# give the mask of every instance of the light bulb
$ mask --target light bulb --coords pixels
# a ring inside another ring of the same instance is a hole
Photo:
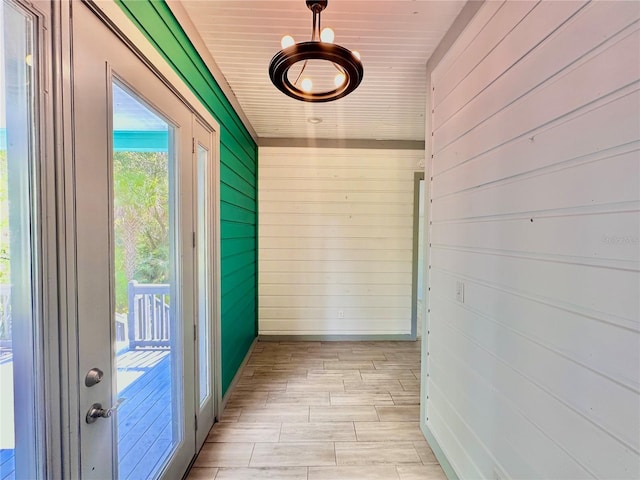
[[[281,41],[281,45],[283,49],[284,49],[295,44],[295,41],[293,37],[289,35],[286,35],[282,37]]]
[[[333,43],[335,37],[335,33],[334,32],[331,28],[327,27],[322,30],[320,36],[322,42],[329,43]]]
[[[346,76],[342,73],[338,73],[334,78],[334,83],[336,87],[340,87],[345,82],[346,78]]]
[[[312,88],[312,84],[313,86],[311,79],[308,78],[304,78],[301,83],[301,89],[304,91],[308,93],[311,92]]]
[[[26,55],[25,59],[25,63],[29,66],[33,66],[33,55],[29,53],[29,54]]]
[[[353,56],[357,58],[359,60],[361,59],[360,55],[358,51],[352,51]]]

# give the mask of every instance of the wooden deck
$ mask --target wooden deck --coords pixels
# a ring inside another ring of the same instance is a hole
[[[121,388],[118,397],[124,400],[117,411],[119,456],[119,480],[135,480],[146,479],[162,465],[173,445],[171,398],[171,353],[166,350],[148,350],[126,351],[118,356],[118,384]],[[0,450],[0,480],[15,480],[14,450]]]
[[[119,381],[126,369],[127,373],[139,371],[143,373],[119,393],[119,397],[125,399],[118,411],[119,480],[136,480],[149,478],[149,474],[156,471],[164,461],[172,445],[171,374],[171,356],[168,350],[142,350],[125,352],[118,358]]]
[[[15,477],[15,473],[14,450],[2,449],[0,452],[0,473],[2,480],[9,479],[13,480]]]

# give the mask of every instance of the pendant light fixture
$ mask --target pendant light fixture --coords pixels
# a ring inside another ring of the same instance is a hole
[[[312,36],[311,41],[296,43],[292,36],[286,35],[282,38],[281,44],[282,48],[271,60],[269,68],[269,73],[272,83],[281,91],[287,95],[298,100],[309,102],[329,102],[343,97],[354,91],[362,81],[364,71],[359,53],[333,43],[335,33],[329,28],[321,29],[321,13],[327,6],[329,0],[306,0],[306,5],[313,13]],[[303,76],[309,60],[319,60],[330,62],[335,67],[336,73],[333,79],[334,88],[319,92],[314,92],[312,78]],[[292,83],[289,78],[289,71],[291,66],[303,61],[301,70]]]

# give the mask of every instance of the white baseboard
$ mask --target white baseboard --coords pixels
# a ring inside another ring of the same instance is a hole
[[[293,334],[289,335],[277,334],[260,334],[258,338],[262,341],[268,342],[285,341],[415,341],[416,337],[409,334]]]
[[[223,414],[229,399],[233,392],[238,382],[242,376],[243,371],[258,341],[258,337],[256,337],[251,345],[248,350],[232,381],[229,386],[222,400],[219,416],[220,418]],[[220,421],[218,417],[215,421]]]
[[[448,459],[444,453],[435,437],[427,425],[421,422],[420,427],[423,434],[427,442],[428,443],[441,466],[448,480],[459,480],[459,478]]]

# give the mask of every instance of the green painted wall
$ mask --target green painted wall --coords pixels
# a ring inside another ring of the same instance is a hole
[[[120,6],[208,109],[220,124],[221,185],[222,325],[222,385],[224,394],[237,371],[257,333],[257,146],[220,88],[164,1],[138,0],[116,0]]]

